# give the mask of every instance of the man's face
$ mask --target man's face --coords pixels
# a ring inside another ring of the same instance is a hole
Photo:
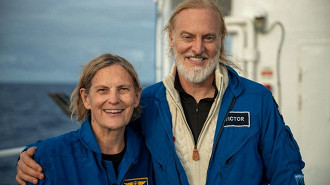
[[[220,25],[218,23],[215,12],[210,9],[186,9],[177,14],[173,32],[169,34],[170,42],[175,59],[178,72],[188,81],[194,83],[200,83],[206,80],[213,73],[219,58],[220,53],[219,49],[221,36],[219,34]]]

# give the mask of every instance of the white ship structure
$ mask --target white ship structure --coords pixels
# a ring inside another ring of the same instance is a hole
[[[304,171],[306,184],[321,185],[328,185],[330,181],[329,175],[330,169],[330,53],[330,26],[329,22],[330,14],[330,0],[322,0],[306,1],[300,0],[215,0],[225,14],[225,20],[230,36],[228,40],[231,47],[227,49],[236,63],[243,69],[241,75],[264,85],[272,91],[276,100],[280,106],[283,115],[287,125],[289,125],[300,147],[301,153],[306,164]],[[155,0],[157,10],[156,63],[156,77],[158,82],[170,71],[172,62],[168,56],[168,39],[162,30],[173,10],[181,0]]]

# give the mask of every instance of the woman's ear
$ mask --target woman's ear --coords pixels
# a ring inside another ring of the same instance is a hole
[[[88,110],[92,109],[91,108],[89,100],[88,95],[86,92],[86,89],[85,88],[81,88],[80,91],[80,95],[82,99],[82,101],[84,105],[84,107]]]

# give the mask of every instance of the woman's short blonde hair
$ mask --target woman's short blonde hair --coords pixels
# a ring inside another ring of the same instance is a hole
[[[73,91],[71,95],[70,102],[71,117],[76,116],[76,120],[80,123],[84,122],[90,114],[90,110],[87,110],[84,105],[80,93],[80,88],[85,88],[88,95],[92,84],[92,80],[96,73],[102,68],[116,64],[120,65],[125,68],[127,72],[131,75],[133,81],[133,85],[136,93],[140,91],[141,86],[138,77],[138,75],[133,66],[130,62],[123,58],[122,57],[106,53],[92,60],[83,67],[78,84]],[[132,116],[131,120],[135,120],[139,117],[141,113],[141,109],[140,105],[135,108]]]

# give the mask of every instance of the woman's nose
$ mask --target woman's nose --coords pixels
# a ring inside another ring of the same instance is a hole
[[[116,90],[111,90],[108,97],[108,102],[112,104],[115,104],[119,102],[120,101],[119,94]]]

